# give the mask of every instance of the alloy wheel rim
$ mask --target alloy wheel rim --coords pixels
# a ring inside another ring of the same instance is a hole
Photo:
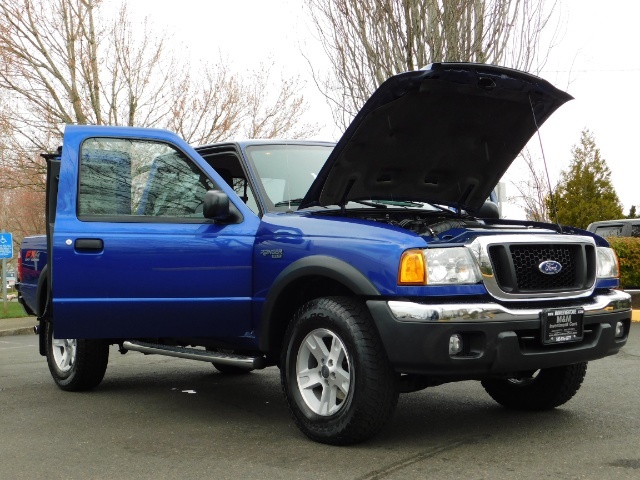
[[[77,348],[77,339],[52,339],[52,347],[54,360],[57,368],[63,373],[70,371],[75,364]]]
[[[297,387],[305,403],[313,413],[322,416],[330,416],[336,414],[345,404],[354,380],[354,374],[348,351],[339,336],[327,329],[315,329],[306,336],[300,346],[297,357],[296,366]]]

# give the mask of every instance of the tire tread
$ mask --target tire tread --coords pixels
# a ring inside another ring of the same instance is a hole
[[[357,443],[369,439],[380,431],[391,416],[397,404],[398,394],[394,373],[388,361],[381,341],[365,304],[360,299],[349,297],[324,297],[307,303],[300,308],[294,316],[287,329],[281,360],[282,388],[290,411],[298,428],[315,441],[335,445],[344,445]],[[361,363],[356,375],[367,375],[366,390],[360,394],[358,403],[348,421],[337,428],[332,425],[325,426],[317,424],[313,425],[299,414],[293,400],[290,400],[287,390],[286,365],[287,343],[310,310],[323,309],[332,314],[347,321],[355,343],[359,346],[360,352],[359,358]]]
[[[537,377],[530,385],[522,386],[511,384],[505,379],[491,379],[482,381],[482,385],[489,395],[498,403],[507,408],[520,410],[537,411],[549,410],[561,406],[570,400],[577,392],[581,386],[586,374],[587,362],[541,370]]]
[[[108,363],[109,349],[109,345],[106,341],[99,339],[78,339],[77,342],[75,365],[67,376],[59,373],[56,367],[51,350],[51,342],[53,331],[53,325],[50,321],[46,327],[47,342],[46,345],[47,361],[52,377],[60,389],[67,391],[85,391],[92,390],[100,384],[104,377]]]

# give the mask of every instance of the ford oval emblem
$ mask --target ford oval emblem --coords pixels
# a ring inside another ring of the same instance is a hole
[[[559,262],[552,260],[548,260],[540,263],[538,267],[540,271],[544,274],[549,275],[554,275],[558,273],[562,270],[562,266]]]

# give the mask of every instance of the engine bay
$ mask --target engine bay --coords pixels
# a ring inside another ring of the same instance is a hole
[[[452,211],[450,215],[445,212],[431,211],[427,213],[421,212],[401,210],[381,211],[372,212],[367,210],[361,211],[347,211],[346,216],[352,218],[356,218],[373,222],[383,223],[405,229],[413,232],[421,236],[435,237],[451,229],[470,228],[487,227],[486,223],[482,220],[473,217],[468,215],[459,216]]]

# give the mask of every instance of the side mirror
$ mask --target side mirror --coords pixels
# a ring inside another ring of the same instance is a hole
[[[230,215],[229,204],[229,199],[226,193],[219,190],[211,190],[206,192],[203,207],[203,214],[205,218],[217,220],[224,220],[228,219]]]

